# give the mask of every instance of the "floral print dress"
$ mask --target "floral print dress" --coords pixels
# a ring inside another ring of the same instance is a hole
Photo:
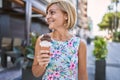
[[[72,38],[68,40],[63,42],[54,40],[52,38],[52,44],[50,52],[51,52],[51,57],[50,62],[46,68],[46,70],[43,76],[42,80],[78,80],[78,48],[80,44],[80,38],[73,36]]]

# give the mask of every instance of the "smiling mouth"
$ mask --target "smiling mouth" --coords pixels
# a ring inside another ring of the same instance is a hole
[[[47,22],[49,25],[53,23],[54,21],[55,23],[55,21],[51,19],[47,19]]]
[[[53,21],[48,21],[48,23],[49,25],[55,22]]]

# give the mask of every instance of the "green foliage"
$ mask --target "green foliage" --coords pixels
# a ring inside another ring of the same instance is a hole
[[[120,13],[119,11],[116,15],[120,20]]]
[[[105,22],[102,22],[99,24],[98,25],[101,30],[107,29],[110,25],[110,24],[104,21]]]
[[[120,18],[120,12],[114,13],[116,12],[111,12],[104,14],[102,21],[98,24],[98,25],[101,30],[107,29],[110,30],[112,30],[112,25],[114,22],[116,16],[119,20]],[[114,27],[113,26],[113,28],[114,28]]]
[[[106,13],[103,17],[102,21],[98,24],[99,28],[102,30],[110,28],[112,24],[112,22],[114,18],[114,13]]]
[[[113,2],[119,2],[119,0],[110,0]]]
[[[31,32],[30,35],[30,44],[27,46],[23,45],[25,46],[21,47],[20,48],[20,52],[21,50],[24,56],[24,61],[23,59],[24,63],[22,64],[22,68],[27,69],[25,68],[30,68],[31,69],[33,61],[34,56],[34,52],[36,41],[39,35],[38,33]],[[22,59],[18,59],[17,62],[20,62],[21,60]],[[16,49],[15,47],[15,51],[19,51],[19,49]]]
[[[32,46],[26,46],[25,48],[26,52],[25,50],[27,56],[29,54],[34,54],[34,47]]]
[[[34,55],[35,44],[37,39],[39,35],[37,33],[31,32],[30,37],[30,44],[29,45],[24,47],[23,50],[24,55],[26,56],[30,55]]]
[[[107,55],[108,52],[107,47],[107,43],[103,37],[99,37],[97,36],[94,41],[94,46],[93,55],[95,56],[96,60],[105,59]]]
[[[118,42],[120,42],[120,31],[116,32],[114,32],[113,35],[113,41]]]

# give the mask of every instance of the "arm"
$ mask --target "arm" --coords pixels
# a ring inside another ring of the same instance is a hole
[[[38,77],[42,75],[45,71],[46,70],[46,66],[40,66],[38,61],[37,58],[37,57],[40,52],[40,46],[39,45],[40,41],[40,37],[39,37],[36,42],[35,49],[35,55],[32,67],[32,72],[34,76]]]
[[[86,63],[86,54],[87,50],[86,52],[86,46],[84,42],[82,41],[81,40],[78,52],[78,80],[88,80],[88,77]]]

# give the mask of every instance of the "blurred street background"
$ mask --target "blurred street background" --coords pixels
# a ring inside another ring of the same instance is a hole
[[[51,32],[52,31],[48,29],[48,24],[46,23],[45,18],[46,12],[45,14],[46,6],[53,0],[0,0],[0,80],[40,80],[41,78],[42,77],[36,78],[32,75],[31,68],[33,60],[34,54],[34,48],[35,42],[38,36],[45,33]],[[70,33],[75,35],[79,37],[83,40],[84,40],[87,46],[87,62],[88,76],[89,80],[95,80],[95,76],[96,64],[95,65],[96,60],[96,56],[93,55],[93,51],[95,48],[95,44],[94,42],[96,37],[103,37],[106,42],[108,52],[105,58],[106,62],[105,71],[105,79],[108,80],[120,80],[120,28],[120,0],[66,0],[72,2],[76,9],[77,17],[77,21],[74,27],[70,32]]]

